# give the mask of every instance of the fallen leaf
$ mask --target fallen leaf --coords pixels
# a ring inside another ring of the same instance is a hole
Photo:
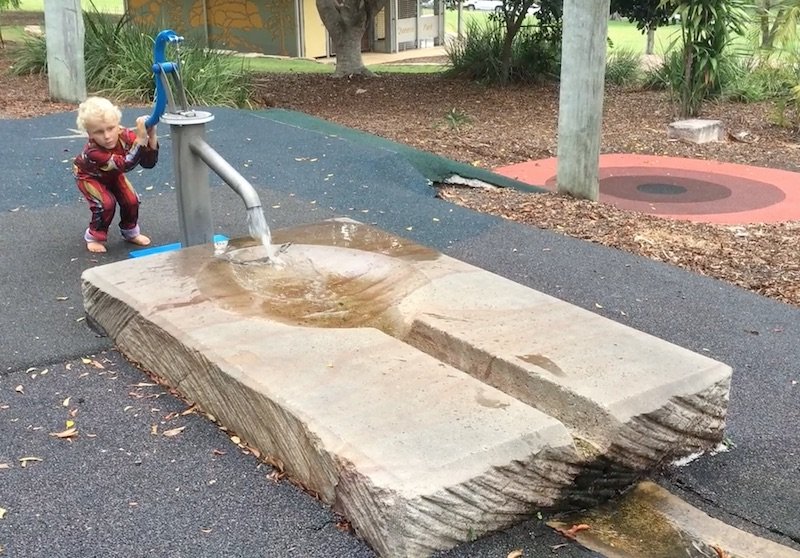
[[[719,546],[717,545],[711,545],[711,547],[717,554],[717,558],[730,558],[730,555]]]
[[[241,443],[241,439],[237,436],[231,436],[230,438],[233,443],[238,445],[239,444]]]
[[[105,369],[105,368],[102,364],[95,360],[92,360],[91,363],[92,366],[98,369]]]
[[[26,467],[28,462],[41,462],[42,460],[41,458],[35,457],[21,457],[23,458],[19,458],[20,464],[22,468]]]
[[[70,397],[68,397],[63,400],[62,405],[64,407],[68,407],[70,402]]]
[[[67,428],[71,428],[75,426],[75,425],[74,421],[70,420],[66,420],[65,425]]]
[[[0,463],[0,469],[10,469],[10,465],[7,463]]]
[[[17,385],[15,389],[15,391],[19,393],[24,394],[24,389],[23,385]]]
[[[177,435],[181,433],[186,427],[187,426],[183,426],[175,428],[163,432],[163,436],[168,437],[172,437]]]
[[[61,432],[55,433],[50,433],[51,436],[56,437],[62,439],[68,439],[77,435],[78,432],[76,428],[72,427]]]
[[[89,364],[91,361],[91,359],[84,357],[82,357],[81,360],[83,364]]]
[[[158,435],[158,425],[154,424],[150,426],[152,427],[151,428],[150,431],[151,435]]]
[[[277,483],[285,477],[285,473],[282,473],[276,470],[274,470],[268,474],[267,478]]]
[[[207,534],[212,532],[212,529],[210,528],[201,528],[200,531]]]
[[[64,301],[69,300],[69,297],[67,296],[57,296],[55,300],[60,301]]]
[[[140,382],[140,383],[133,385],[129,386],[132,387],[148,387],[155,386],[158,384],[154,383]]]
[[[285,473],[284,472],[284,464],[279,458],[271,456],[267,456],[264,460],[267,464],[271,465],[275,470],[281,474]]]
[[[507,558],[520,558],[523,556],[523,552],[520,548],[511,552],[507,555]]]
[[[568,529],[556,528],[556,531],[566,537],[571,539],[575,539],[578,532],[589,529],[591,527],[586,524],[576,524]]]
[[[4,519],[7,512],[8,511],[4,508],[0,507],[0,519]]]
[[[196,410],[196,405],[192,405],[180,413],[182,417],[183,416],[194,413]]]
[[[217,455],[219,456],[226,455],[226,452],[222,450],[217,449],[213,449],[212,452],[213,455]]]

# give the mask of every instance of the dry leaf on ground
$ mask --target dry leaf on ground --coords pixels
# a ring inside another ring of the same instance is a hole
[[[187,426],[182,426],[180,427],[174,428],[163,432],[163,436],[168,437],[173,437],[181,433],[186,427]]]
[[[51,436],[62,439],[68,439],[77,436],[78,432],[77,428],[71,427],[63,431],[55,433],[50,433],[50,437]]]
[[[590,528],[590,526],[586,524],[576,524],[567,529],[559,528],[555,528],[555,530],[564,536],[571,539],[575,539],[577,534],[581,531],[586,530]]]

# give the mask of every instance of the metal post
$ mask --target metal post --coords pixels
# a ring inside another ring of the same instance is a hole
[[[196,139],[205,140],[205,124],[215,118],[209,112],[194,111],[190,115],[166,113],[161,117],[162,121],[170,125],[170,133],[172,137],[174,173],[176,182],[181,243],[185,247],[210,243],[213,241],[213,230],[208,166],[191,150],[191,143]]]

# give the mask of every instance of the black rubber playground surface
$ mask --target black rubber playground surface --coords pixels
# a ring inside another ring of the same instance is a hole
[[[109,341],[90,332],[83,319],[80,276],[83,269],[128,257],[129,246],[112,240],[106,255],[89,255],[81,239],[89,214],[71,178],[70,161],[85,141],[74,130],[74,112],[26,120],[0,120],[0,473],[0,557],[157,556],[248,556],[357,557],[374,555],[358,538],[337,528],[336,518],[327,508],[289,483],[269,480],[270,468],[238,450],[216,425],[195,413],[164,422],[164,417],[186,406],[156,386],[139,386],[149,380],[113,350]],[[618,321],[722,361],[734,367],[728,433],[734,448],[655,478],[713,516],[800,550],[800,343],[800,310],[724,283],[626,253],[469,211],[435,198],[430,183],[452,172],[468,175],[474,169],[286,111],[252,112],[218,108],[208,129],[208,142],[257,187],[272,229],[344,216],[367,222]],[[157,245],[179,240],[168,127],[161,125],[162,160],[154,170],[130,175],[142,198],[141,226]],[[509,531],[459,547],[442,555],[456,557],[503,557],[518,547],[528,556],[596,556],[576,546],[552,547],[567,542],[535,519]],[[241,201],[212,175],[215,231],[233,237],[246,235],[245,211]],[[72,442],[48,435],[66,428],[66,420],[74,420],[81,435]],[[154,424],[159,431],[186,425],[174,438],[150,434]],[[132,123],[137,113],[125,110],[124,123]]]

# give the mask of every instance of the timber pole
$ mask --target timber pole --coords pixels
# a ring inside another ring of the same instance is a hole
[[[49,95],[51,99],[74,103],[82,102],[86,97],[86,84],[84,54],[84,31],[83,16],[80,0],[44,0],[44,7]]]
[[[557,159],[557,192],[596,201],[600,195],[598,182],[607,38],[610,0],[564,0],[562,51]]]

